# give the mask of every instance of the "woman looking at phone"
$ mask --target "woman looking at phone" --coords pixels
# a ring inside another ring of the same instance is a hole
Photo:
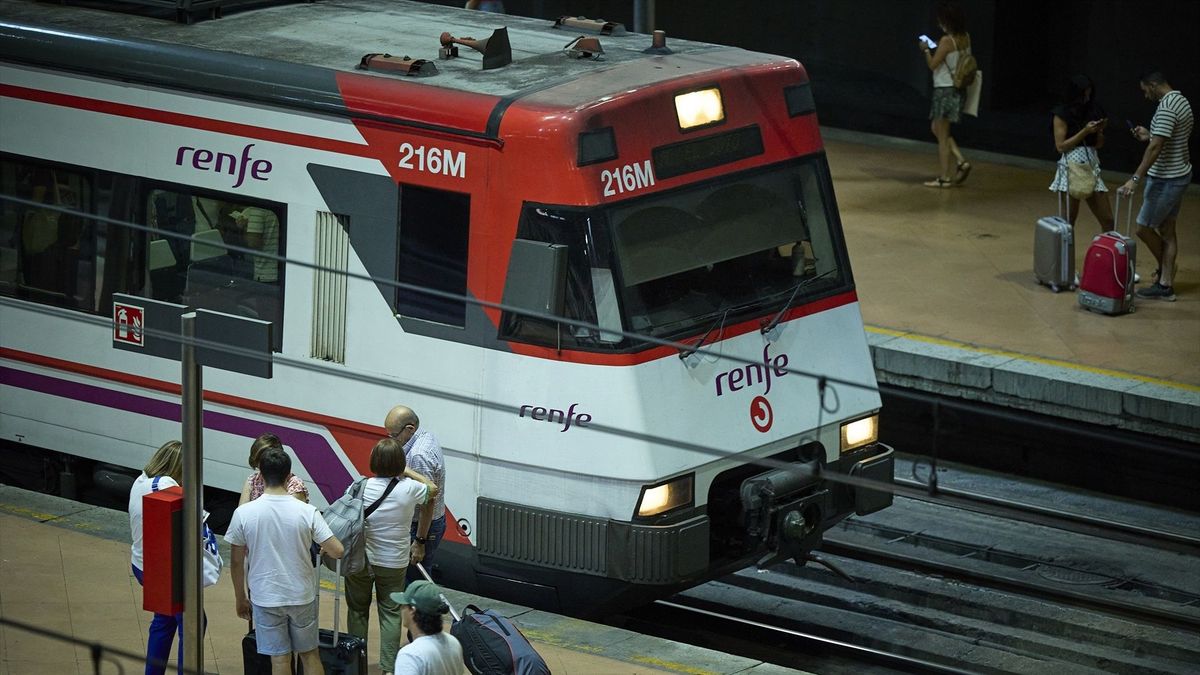
[[[1095,89],[1093,81],[1087,75],[1079,74],[1068,81],[1061,104],[1052,109],[1052,125],[1055,147],[1061,154],[1054,179],[1049,190],[1066,194],[1068,206],[1067,220],[1073,226],[1079,213],[1080,197],[1084,195],[1103,232],[1113,230],[1113,215],[1106,194],[1108,190],[1102,179],[1098,151],[1104,144],[1107,119],[1105,111],[1095,100]],[[1072,165],[1081,165],[1087,169],[1071,169]]]
[[[942,0],[937,4],[936,15],[937,23],[944,34],[936,43],[936,50],[932,52],[929,45],[922,40],[917,41],[933,77],[933,92],[930,116],[932,132],[937,139],[940,168],[939,177],[923,183],[929,187],[944,188],[963,184],[970,172],[972,167],[965,159],[951,133],[950,124],[960,122],[964,92],[954,87],[953,74],[962,53],[969,52],[971,45],[970,37],[965,28],[965,18],[960,6],[951,0]],[[952,172],[951,155],[955,161]]]

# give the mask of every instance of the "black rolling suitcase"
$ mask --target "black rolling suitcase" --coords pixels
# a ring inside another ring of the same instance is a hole
[[[462,648],[464,662],[469,672],[475,675],[551,675],[546,663],[516,626],[506,617],[491,610],[482,610],[471,604],[465,608],[466,614],[460,617],[447,600],[453,620],[451,633],[459,642]],[[432,582],[430,575],[421,564],[417,562],[417,567],[425,578]]]
[[[365,638],[350,635],[339,631],[342,588],[343,578],[340,573],[341,560],[338,560],[335,579],[334,620],[332,629],[320,629],[319,634],[319,653],[326,675],[365,675],[367,671],[367,646]],[[258,654],[255,633],[252,627],[250,631],[242,640],[244,672],[247,675],[271,675],[270,657]],[[294,673],[301,675],[304,671],[299,659],[295,660]],[[319,597],[320,574],[319,567],[316,576],[317,593]]]

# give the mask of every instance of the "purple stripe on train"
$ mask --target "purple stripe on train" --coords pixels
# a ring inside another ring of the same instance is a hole
[[[290,448],[312,478],[327,501],[332,502],[340,496],[352,478],[326,439],[318,434],[211,411],[204,411],[204,428],[237,435],[252,439],[265,432],[274,433]],[[175,422],[181,422],[181,404],[170,402],[0,366],[0,384],[39,392]]]

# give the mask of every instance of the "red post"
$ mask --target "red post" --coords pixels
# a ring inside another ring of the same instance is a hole
[[[175,615],[183,612],[183,576],[182,535],[183,495],[181,487],[172,487],[143,495],[143,609],[160,614]]]

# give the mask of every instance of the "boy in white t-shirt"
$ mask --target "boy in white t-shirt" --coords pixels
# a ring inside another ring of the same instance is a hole
[[[225,537],[232,547],[232,570],[238,617],[254,620],[258,653],[271,656],[273,675],[291,674],[292,653],[298,654],[307,673],[323,675],[324,671],[319,656],[315,578],[316,572],[310,554],[310,543],[318,543],[324,553],[334,558],[342,558],[344,549],[316,508],[289,495],[285,482],[291,472],[291,459],[281,448],[267,448],[259,458],[259,468],[266,488],[261,498],[236,508]],[[247,581],[253,603],[247,596]],[[248,580],[245,563],[249,558]]]

